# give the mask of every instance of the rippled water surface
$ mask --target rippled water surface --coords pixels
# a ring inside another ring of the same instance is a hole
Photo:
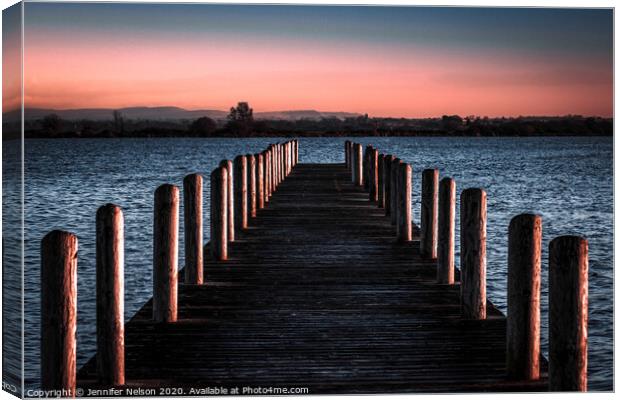
[[[507,227],[511,217],[521,212],[536,212],[543,216],[543,250],[542,342],[545,353],[547,346],[547,250],[550,239],[561,234],[579,234],[587,237],[590,245],[589,366],[590,390],[612,390],[613,317],[613,143],[611,138],[387,138],[355,138],[360,143],[372,143],[382,152],[396,155],[413,166],[414,221],[419,222],[421,170],[432,167],[439,168],[441,176],[453,176],[457,181],[457,192],[467,187],[484,187],[488,194],[488,297],[505,312],[506,301]],[[25,261],[26,387],[38,387],[39,333],[39,244],[42,237],[51,229],[64,229],[76,233],[79,239],[78,316],[78,364],[82,365],[95,352],[95,214],[98,207],[108,201],[123,206],[126,226],[125,309],[127,320],[151,296],[152,222],[152,202],[154,189],[165,182],[182,186],[183,176],[196,171],[207,176],[220,160],[240,154],[257,152],[278,139],[265,139],[170,139],[26,140],[25,187]],[[343,162],[343,138],[301,138],[300,143],[300,162]],[[18,193],[5,185],[5,202],[10,198],[17,199]],[[205,182],[205,215],[208,215],[208,178]],[[8,263],[20,253],[6,249]],[[181,242],[179,264],[183,265],[183,246]],[[6,233],[5,244],[11,235]]]

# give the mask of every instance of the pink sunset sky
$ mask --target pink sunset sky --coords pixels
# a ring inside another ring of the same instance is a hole
[[[425,117],[447,114],[500,116],[577,114],[612,116],[613,74],[609,49],[588,49],[587,42],[562,48],[562,33],[551,35],[557,43],[544,43],[543,47],[530,45],[521,28],[511,47],[510,36],[494,42],[488,38],[498,26],[487,26],[483,32],[446,33],[441,37],[418,37],[403,24],[403,29],[390,29],[383,9],[375,20],[387,25],[384,29],[374,28],[374,36],[370,36],[363,18],[373,18],[371,9],[368,15],[337,13],[345,25],[344,33],[336,23],[313,10],[303,19],[297,15],[303,10],[288,11],[282,6],[270,14],[265,9],[254,13],[256,19],[234,31],[202,26],[187,16],[187,9],[180,9],[175,26],[170,22],[157,25],[159,19],[143,22],[151,14],[135,11],[134,19],[141,21],[129,27],[110,24],[85,24],[83,16],[91,8],[62,13],[66,21],[56,21],[34,12],[32,21],[26,16],[24,63],[25,107],[56,108],[115,108],[135,106],[176,106],[189,109],[226,109],[240,101],[248,101],[256,111],[309,109],[366,113],[372,116]],[[298,32],[294,31],[297,17],[302,21],[319,17],[316,32],[303,24]],[[283,16],[293,19],[289,25],[272,27],[267,22]],[[220,18],[235,18],[234,10],[226,10]],[[100,14],[103,22],[118,14]],[[434,16],[438,24],[452,16]],[[18,103],[5,104],[5,109],[19,107]],[[459,22],[467,26],[466,16],[460,15]],[[480,40],[468,44],[467,35]],[[243,17],[250,20],[253,14],[244,12]],[[392,24],[404,23],[399,17]],[[471,24],[480,24],[479,16]],[[121,13],[126,18],[131,9]]]

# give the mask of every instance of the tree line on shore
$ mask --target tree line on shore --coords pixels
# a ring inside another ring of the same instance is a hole
[[[240,102],[236,107],[232,107],[226,120],[217,121],[205,116],[194,120],[138,120],[124,118],[120,112],[115,111],[109,120],[80,120],[74,121],[64,120],[54,114],[48,115],[41,119],[25,122],[25,138],[112,138],[135,137],[255,137],[278,136],[475,136],[489,137],[496,136],[611,136],[613,132],[613,118],[589,117],[575,115],[544,117],[524,117],[494,118],[474,116],[445,115],[437,118],[372,118],[367,115],[357,117],[285,120],[260,120],[254,119],[252,108],[246,102]],[[18,131],[5,124],[5,139],[11,136],[10,132]]]

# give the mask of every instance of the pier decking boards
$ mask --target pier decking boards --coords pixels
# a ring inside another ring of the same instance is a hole
[[[151,300],[127,323],[125,329],[126,387],[183,388],[186,396],[191,388],[216,387],[304,387],[309,394],[330,393],[377,393],[547,390],[547,363],[542,359],[540,380],[532,382],[509,381],[506,377],[506,319],[491,303],[487,304],[487,320],[466,320],[461,317],[458,285],[436,284],[436,262],[421,259],[419,253],[418,230],[414,227],[414,241],[406,243],[396,243],[395,229],[383,210],[368,200],[368,193],[351,183],[350,174],[343,164],[297,164],[245,232],[236,231],[236,240],[229,246],[229,261],[215,262],[205,246],[204,285],[185,285],[179,272],[178,322],[154,323]],[[105,388],[97,382],[95,356],[78,372],[77,388]],[[414,218],[420,217],[416,208]]]

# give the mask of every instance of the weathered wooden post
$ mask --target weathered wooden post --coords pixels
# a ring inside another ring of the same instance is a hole
[[[263,209],[265,204],[264,179],[264,157],[262,153],[257,153],[259,154],[255,154],[256,166],[256,187],[257,193],[256,197],[258,209]]]
[[[382,153],[378,155],[377,168],[377,205],[380,209],[385,207],[384,189],[385,184],[384,181],[384,165],[385,155]]]
[[[175,322],[177,318],[177,286],[179,208],[179,190],[175,185],[165,184],[157,188],[155,195],[153,235],[154,239],[153,254],[153,319],[157,322]]]
[[[281,182],[282,170],[282,145],[278,142],[276,145],[276,183],[278,187]]]
[[[253,154],[246,154],[247,166],[247,179],[248,183],[247,194],[248,211],[249,217],[255,218],[256,216],[257,202],[256,195],[257,197],[256,178],[256,161]]]
[[[227,261],[228,237],[227,231],[229,226],[228,209],[228,197],[233,194],[229,190],[228,178],[229,176],[227,170],[223,167],[218,167],[211,173],[210,180],[210,187],[211,194],[210,199],[211,203],[210,212],[210,227],[211,235],[210,244],[211,252],[215,260],[220,261]]]
[[[350,161],[350,166],[349,170],[351,178],[351,181],[355,184],[356,181],[355,176],[355,170],[357,166],[357,143],[353,142],[351,142],[350,149],[350,153],[349,157]]]
[[[280,152],[279,143],[277,143],[273,145],[273,189],[274,193],[278,187],[280,183]]]
[[[428,259],[437,259],[438,213],[438,185],[439,171],[436,169],[425,169],[422,174],[421,213],[421,225],[420,248],[421,256]]]
[[[247,192],[247,160],[245,156],[240,155],[234,158],[234,202],[237,207],[235,214],[235,229],[241,230],[243,229],[247,229],[248,225],[248,215]]]
[[[229,194],[227,198],[227,233],[229,242],[234,242],[235,238],[235,232],[234,219],[235,211],[234,202],[234,198],[231,194],[233,193],[233,162],[230,160],[222,160],[219,165],[226,171],[227,175],[227,193]]]
[[[297,165],[299,162],[299,143],[297,139],[295,142],[296,143],[295,150],[295,164]]]
[[[290,141],[289,140],[286,144],[286,176],[288,176],[290,172],[291,162],[291,146],[292,142]]]
[[[356,142],[351,141],[350,145],[349,146],[349,158],[350,162],[349,169],[350,173],[353,174],[353,170],[355,166],[355,160]]]
[[[344,143],[345,164],[348,170],[350,167],[350,158],[349,160],[350,152],[349,150],[350,142],[349,140],[346,140]]]
[[[356,186],[363,186],[363,168],[362,149],[362,145],[358,143],[354,143],[353,160],[353,181]]]
[[[123,385],[125,381],[124,334],[124,227],[123,214],[121,208],[112,204],[106,204],[98,209],[96,217],[96,307],[97,329],[97,375],[100,382],[107,385]]]
[[[471,319],[486,319],[486,208],[487,196],[484,190],[476,188],[471,188],[463,191],[461,195],[460,216],[460,225],[461,229],[460,236],[461,243],[460,247],[461,257],[461,307],[463,317]]]
[[[369,168],[369,154],[371,149],[371,145],[367,145],[364,149],[362,167],[363,184],[364,190],[369,191],[369,179],[370,179],[368,170]]]
[[[271,150],[267,149],[264,156],[265,166],[264,176],[265,180],[265,203],[268,202],[272,192],[271,185],[271,174],[272,170],[271,157]]]
[[[289,143],[288,141],[283,144],[283,175],[284,177],[288,176],[289,160]]]
[[[511,220],[508,233],[508,279],[507,302],[507,338],[506,365],[509,378],[520,380],[534,380],[539,379],[540,341],[540,305],[542,220],[541,216],[530,214],[521,214]]]
[[[282,146],[282,181],[288,174],[288,142],[284,142]]]
[[[290,174],[292,166],[292,154],[291,150],[292,146],[292,142],[290,141],[288,142],[287,143],[286,161],[287,165],[286,174],[288,176]]]
[[[378,150],[373,148],[369,151],[368,162],[369,190],[369,200],[372,202],[378,202]]]
[[[272,196],[275,191],[277,186],[276,177],[276,172],[275,174],[276,168],[276,149],[275,145],[270,145],[270,164],[271,168],[270,175],[270,197]]]
[[[587,348],[588,326],[588,243],[585,238],[576,236],[561,236],[552,240],[549,246],[549,390],[554,391],[587,391]]]
[[[281,147],[280,143],[276,143],[275,148],[275,177],[276,187],[278,187],[280,183],[281,157]]]
[[[76,388],[76,349],[77,295],[77,263],[78,241],[76,236],[68,232],[56,230],[49,233],[41,240],[41,363],[41,385],[43,390],[65,390],[73,394]]]
[[[363,147],[362,160],[362,185],[365,191],[366,189],[367,191],[368,182],[367,169],[368,149],[369,146],[365,146],[367,147]]]
[[[287,144],[287,176],[291,173],[293,161],[292,160],[292,146],[293,142],[291,141],[290,140]]]
[[[443,284],[454,284],[454,263],[455,217],[456,187],[454,179],[447,177],[441,180],[439,186],[438,228],[437,274],[437,282]]]
[[[274,193],[278,186],[279,182],[280,184],[280,150],[279,143],[277,143],[273,145],[273,175],[274,173],[273,180],[273,187]]]
[[[270,145],[271,151],[271,188],[270,195],[271,197],[276,190],[277,188],[277,147],[275,144],[271,144],[273,145]]]
[[[412,227],[411,223],[412,219],[411,198],[412,188],[412,170],[411,165],[404,163],[400,163],[398,169],[398,184],[399,188],[398,205],[397,238],[399,242],[406,242],[412,240]]]
[[[383,199],[384,197],[383,205],[385,209],[385,214],[386,216],[390,215],[391,209],[391,172],[392,162],[394,158],[392,155],[387,155],[384,157],[383,176]]]
[[[266,150],[265,165],[265,178],[266,184],[265,188],[266,198],[267,203],[272,195],[272,172],[273,168],[272,161],[272,152],[271,145],[269,145]]]
[[[293,138],[290,142],[290,157],[291,171],[289,172],[292,172],[292,170],[295,166],[296,165],[295,156],[295,152],[296,140],[294,139]]]
[[[281,183],[285,178],[287,173],[286,172],[286,167],[287,169],[286,162],[286,142],[282,144],[281,145],[281,162],[280,179]]]
[[[370,153],[373,148],[371,145],[367,145],[365,148],[363,155],[362,169],[363,173],[362,176],[363,186],[366,191],[370,191],[370,175],[369,171],[370,165],[369,167],[370,159]]]
[[[202,200],[203,188],[202,176],[198,174],[192,174],[185,177],[183,182],[184,192],[184,222],[185,244],[185,283],[192,284],[202,284],[203,280],[203,249],[202,236],[203,224],[202,219],[203,213]]]
[[[261,152],[263,163],[263,204],[266,205],[268,201],[269,194],[268,190],[268,173],[269,169],[268,158],[268,150],[266,149]]]
[[[351,142],[349,146],[349,159],[350,163],[349,167],[349,171],[353,174],[353,169],[355,165],[355,158],[356,144],[355,142]]]
[[[394,158],[392,161],[390,171],[391,171],[390,184],[390,193],[391,207],[390,219],[392,226],[397,224],[398,209],[399,189],[399,182],[398,178],[399,170],[399,165],[403,162],[398,158]]]

